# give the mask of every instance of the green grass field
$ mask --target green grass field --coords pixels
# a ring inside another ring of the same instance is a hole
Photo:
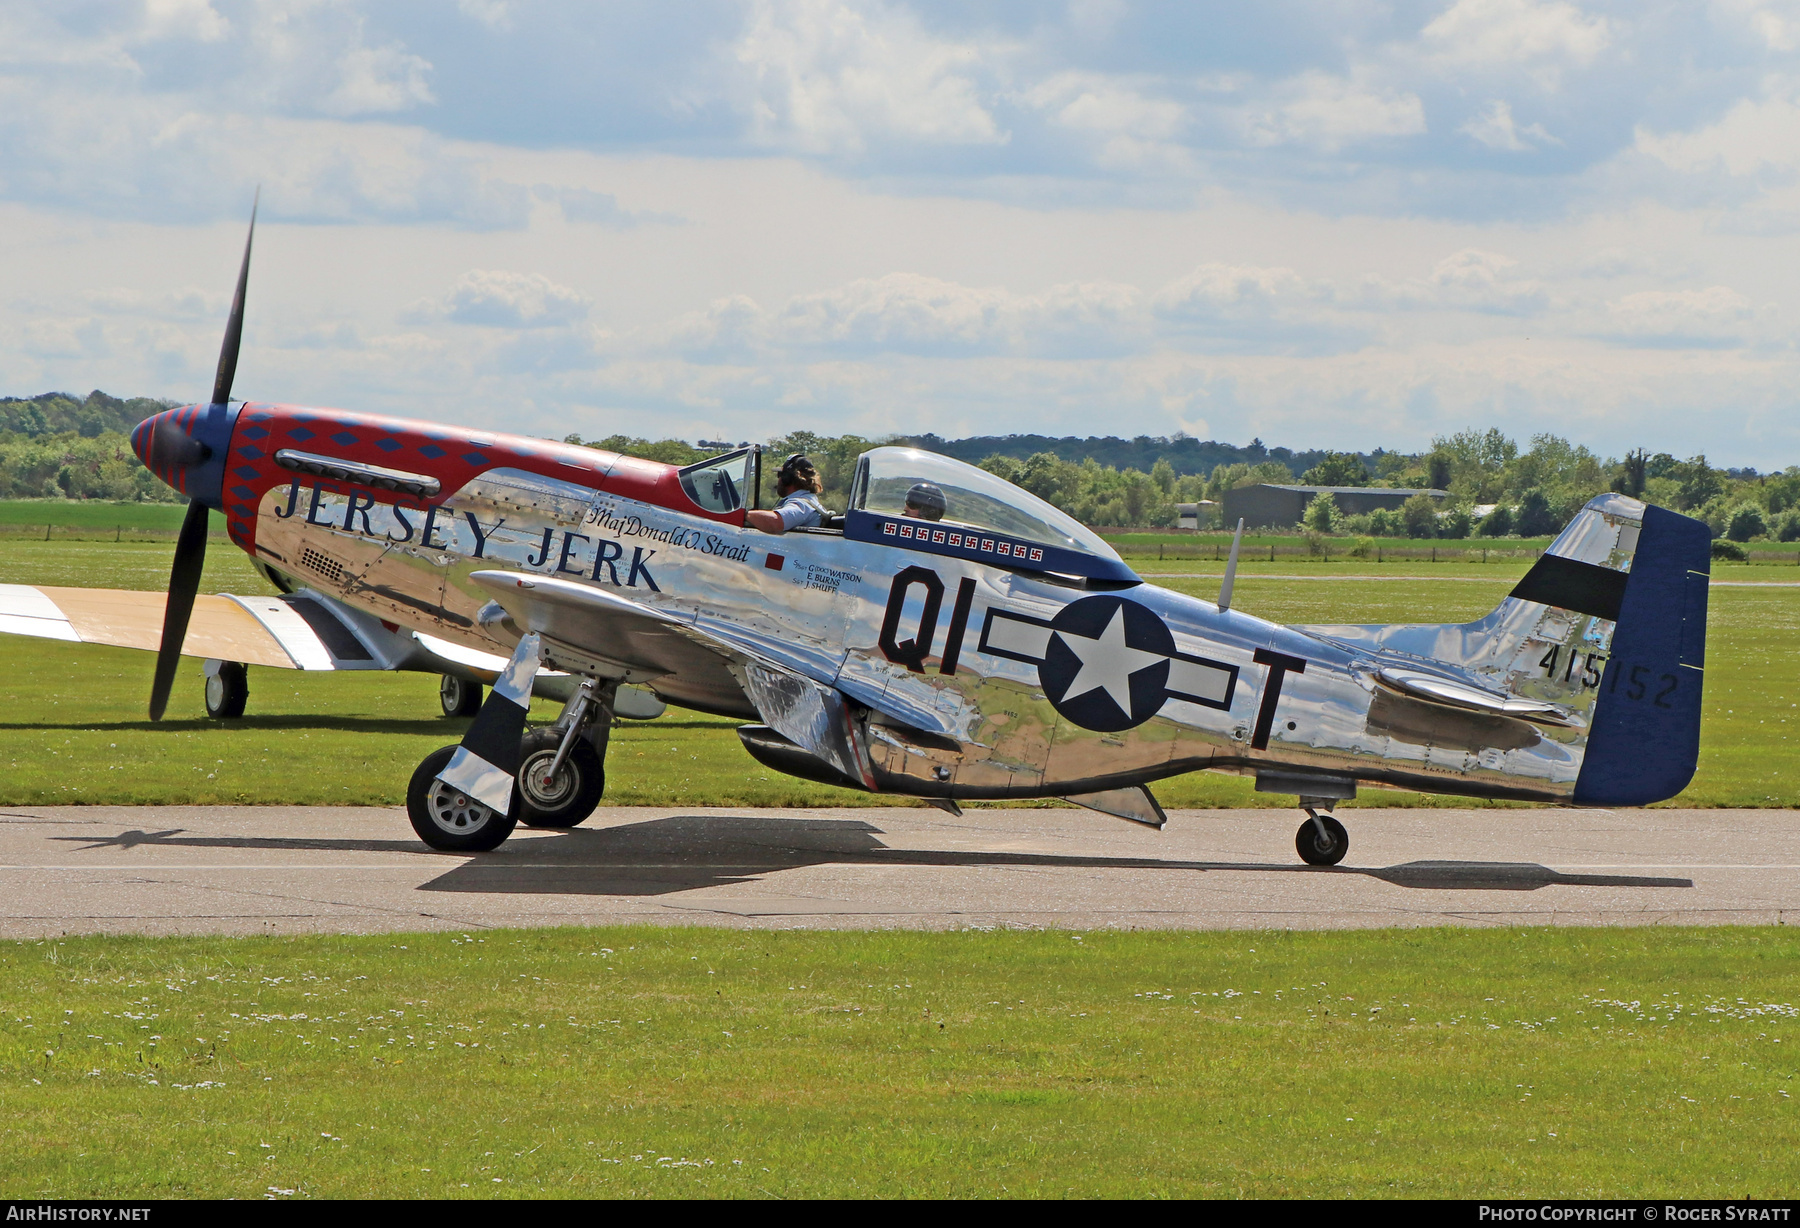
[[[1312,543],[1300,535],[1248,531],[1240,548],[1240,562],[1247,565],[1256,563],[1358,569],[1362,567],[1400,564],[1410,569],[1428,563],[1434,566],[1454,565],[1509,566],[1527,564],[1548,546],[1552,538],[1395,539],[1331,536]],[[1232,545],[1230,533],[1117,530],[1102,533],[1124,559],[1143,570],[1154,570],[1157,564],[1204,563],[1222,567]],[[1800,542],[1757,541],[1746,545],[1753,564],[1760,566],[1800,566]]]
[[[1370,538],[1367,548],[1367,561],[1473,561],[1491,564],[1533,559],[1551,542],[1547,538],[1429,539]],[[1199,559],[1223,563],[1231,551],[1231,532],[1156,531],[1118,530],[1101,534],[1121,556],[1137,565],[1159,560],[1184,561]],[[1361,561],[1351,556],[1361,540],[1353,536],[1328,536],[1313,544],[1297,533],[1247,530],[1240,546],[1240,561],[1271,561],[1271,549],[1276,560],[1343,563]]]
[[[10,1197],[831,1196],[1792,1197],[1800,1183],[1800,938],[1788,930],[1445,930],[1287,933],[797,933],[639,927],[279,939],[85,939],[0,944],[0,1185]]]
[[[413,767],[431,750],[459,738],[463,725],[440,717],[430,676],[251,670],[249,716],[231,724],[204,720],[198,662],[185,665],[172,696],[169,719],[154,726],[144,718],[153,659],[146,653],[0,635],[0,803],[399,803]],[[1701,770],[1678,806],[1800,806],[1800,776],[1791,739],[1800,720],[1800,660],[1789,650],[1800,630],[1800,588],[1714,588]],[[893,804],[889,799],[816,785],[768,771],[744,754],[729,721],[674,710],[656,722],[626,724],[616,730],[608,761],[608,800],[614,804],[791,806]],[[1246,571],[1237,582],[1237,608],[1282,622],[1466,620],[1492,609],[1526,564],[1460,578],[1442,574],[1375,580],[1282,580]],[[159,589],[167,583],[167,543],[0,541],[0,582]],[[1155,792],[1167,807],[1291,806],[1290,799],[1256,792],[1243,778],[1201,772],[1160,783]],[[252,594],[272,591],[239,551],[217,545],[208,554],[205,589]],[[1468,801],[1369,789],[1356,805],[1469,805]],[[1182,591],[1215,596],[1217,579],[1166,577],[1157,582]],[[1764,570],[1744,566],[1727,573],[1762,578]],[[550,720],[555,713],[541,704],[534,715]]]
[[[108,502],[93,500],[36,499],[32,500],[0,500],[0,533],[22,535],[48,532],[57,540],[105,539],[171,535],[178,532],[187,507],[179,503]],[[215,512],[210,519],[214,534],[224,534],[224,518]]]

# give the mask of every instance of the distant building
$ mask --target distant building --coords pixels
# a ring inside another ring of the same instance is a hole
[[[1320,493],[1330,493],[1342,515],[1360,515],[1382,508],[1397,510],[1411,497],[1422,494],[1440,501],[1447,498],[1448,492],[1435,489],[1398,489],[1375,487],[1335,487],[1260,484],[1227,490],[1222,497],[1224,524],[1234,526],[1241,516],[1249,527],[1294,525],[1300,522],[1305,506]]]
[[[1217,503],[1208,499],[1192,503],[1180,503],[1176,504],[1178,517],[1176,528],[1186,530],[1198,530],[1217,510]]]

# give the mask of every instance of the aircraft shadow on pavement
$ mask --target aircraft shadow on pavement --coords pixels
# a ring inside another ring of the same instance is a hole
[[[756,814],[752,816],[672,816],[603,828],[567,830],[550,837],[508,843],[495,853],[471,856],[446,873],[421,885],[420,890],[470,893],[653,896],[754,881],[781,871],[820,865],[985,866],[1360,875],[1410,889],[1534,891],[1550,885],[1691,889],[1692,879],[1633,875],[1567,874],[1535,863],[1420,861],[1387,867],[1310,867],[1305,865],[968,850],[897,849],[881,842],[882,830],[866,822]],[[435,858],[462,855],[429,853],[416,838],[366,839],[198,835],[179,828],[153,832],[133,830],[109,837],[53,836],[49,840],[79,844],[79,851],[149,847],[230,849],[246,851],[403,853]]]
[[[291,837],[252,837],[187,835],[184,829],[168,829],[160,832],[129,831],[110,837],[80,836],[62,836],[48,837],[54,841],[78,843],[82,846],[77,852],[102,849],[134,849],[139,847],[232,849],[250,851],[305,851],[407,853],[423,855],[428,851],[418,839],[346,839]]]
[[[452,892],[648,896],[743,883],[785,870],[831,864],[973,867],[985,866],[1363,875],[1411,889],[1530,891],[1553,885],[1668,888],[1692,888],[1692,879],[1619,875],[1567,874],[1533,863],[1415,862],[1391,867],[1310,867],[1305,865],[968,850],[898,849],[879,841],[882,830],[866,822],[771,816],[673,816],[597,829],[571,829],[554,837],[505,845],[499,853],[469,860],[419,889]]]

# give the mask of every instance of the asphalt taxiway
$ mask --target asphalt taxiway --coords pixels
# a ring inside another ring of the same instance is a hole
[[[401,811],[380,808],[162,807],[15,807],[0,812],[0,938],[103,932],[145,934],[355,932],[628,923],[827,928],[961,927],[1316,928],[1458,925],[1800,923],[1800,812],[1781,810],[1342,810],[1352,844],[1345,864],[1322,870],[1301,865],[1292,847],[1298,812],[1265,810],[1175,811],[1161,833],[1078,809],[971,810],[959,818],[931,809],[786,810],[605,808],[574,831],[520,831],[497,852],[476,856],[433,853],[414,837]]]

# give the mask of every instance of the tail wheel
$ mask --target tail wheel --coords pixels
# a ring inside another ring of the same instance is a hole
[[[452,744],[433,752],[423,760],[413,774],[407,790],[407,812],[415,832],[429,847],[446,852],[486,852],[498,847],[514,829],[518,807],[516,790],[512,812],[502,814],[438,779],[437,774],[445,769],[459,748]]]
[[[554,778],[549,775],[563,737],[563,731],[550,727],[529,731],[522,740],[520,767],[518,777],[519,821],[538,828],[569,828],[579,824],[593,813],[603,795],[605,779],[603,761],[586,738],[578,735]]]
[[[217,671],[206,676],[204,690],[205,707],[208,716],[214,719],[238,719],[244,714],[248,694],[246,665],[238,662],[221,662]]]
[[[1349,842],[1346,829],[1334,817],[1324,816],[1316,821],[1310,818],[1301,824],[1296,837],[1296,848],[1303,861],[1313,866],[1329,866],[1339,864],[1346,856]],[[1318,829],[1322,825],[1324,829],[1323,835]]]
[[[478,683],[466,680],[453,675],[445,674],[440,679],[440,704],[445,717],[473,717],[478,713],[483,701],[483,687]]]

